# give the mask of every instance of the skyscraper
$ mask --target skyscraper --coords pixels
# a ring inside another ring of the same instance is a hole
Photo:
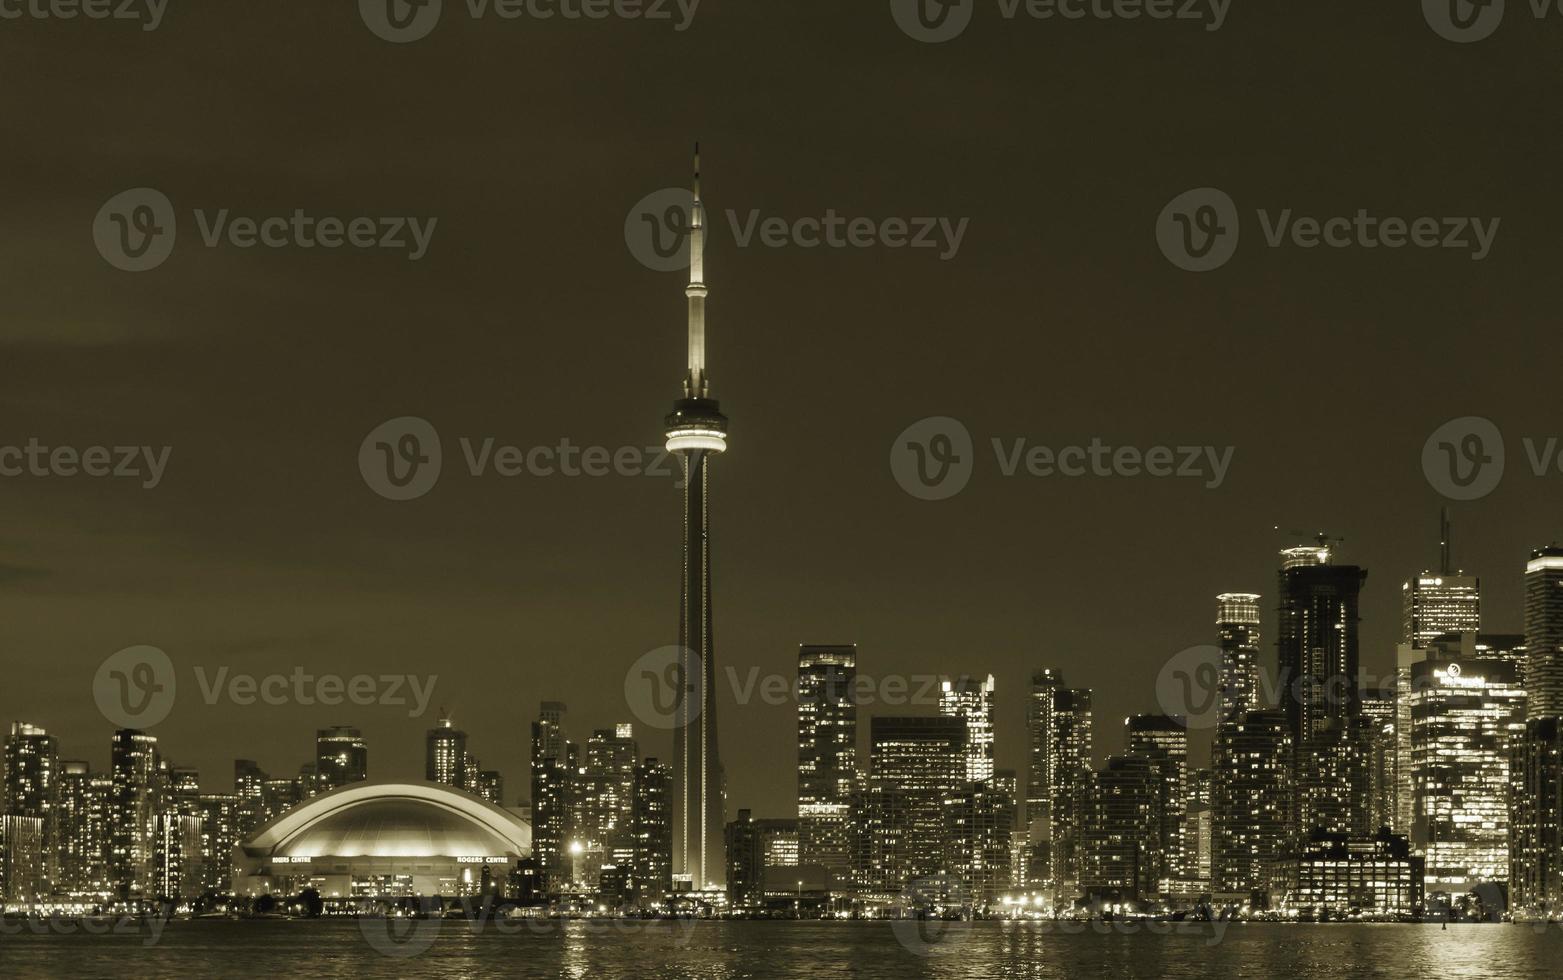
[[[1294,824],[1299,844],[1315,830],[1349,834],[1368,834],[1369,807],[1366,762],[1362,759],[1359,678],[1359,593],[1368,573],[1357,566],[1333,564],[1329,549],[1323,547],[1284,550],[1280,582],[1278,661],[1286,696],[1284,700],[1296,754],[1296,813]]]
[[[1027,849],[1023,859],[1025,886],[1040,886],[1051,880],[1052,812],[1055,788],[1056,753],[1054,712],[1057,695],[1064,685],[1063,674],[1049,667],[1033,671],[1027,709],[1028,761],[1025,797],[1024,838]]]
[[[726,449],[728,421],[710,395],[706,364],[704,253],[705,228],[698,148],[695,159],[694,198],[689,222],[690,280],[686,292],[688,303],[688,367],[681,398],[667,417],[667,450],[680,458],[684,484],[683,547],[679,633],[679,699],[676,707],[674,738],[673,858],[675,879],[693,890],[722,887],[725,880],[725,786],[718,750],[716,707],[716,676],[712,630],[708,461]]]
[[[1243,713],[1260,707],[1260,674],[1259,655],[1260,633],[1260,595],[1249,593],[1224,593],[1218,596],[1217,624],[1221,654],[1220,677],[1222,719],[1234,719]]]
[[[428,730],[426,737],[426,762],[425,777],[427,781],[462,787],[468,784],[466,768],[468,759],[466,732],[454,728],[451,718],[442,716],[436,728]]]
[[[1291,827],[1293,783],[1293,750],[1289,717],[1283,710],[1252,711],[1218,730],[1212,781],[1212,868],[1213,892],[1241,901],[1256,894],[1265,895],[1281,873],[1281,866],[1293,846]]]
[[[1081,835],[1080,888],[1087,897],[1109,901],[1136,901],[1155,894],[1163,860],[1160,850],[1162,779],[1149,759],[1141,755],[1118,755],[1110,757],[1102,770],[1094,774]]]
[[[880,825],[869,828],[883,848],[883,889],[897,892],[916,880],[932,877],[942,871],[945,854],[943,801],[966,783],[966,726],[964,719],[948,717],[905,717],[879,716],[872,718],[870,749],[871,775],[869,791],[876,791],[883,808],[873,817]]]
[[[1411,781],[1414,792],[1411,842],[1424,857],[1427,892],[1460,896],[1482,883],[1507,882],[1510,870],[1509,839],[1510,742],[1523,736],[1525,695],[1516,666],[1506,661],[1480,659],[1474,652],[1475,633],[1436,642],[1413,668],[1411,713],[1413,720]]]
[[[1066,689],[1055,691],[1053,715],[1053,740],[1054,752],[1052,821],[1052,878],[1059,897],[1071,899],[1079,879],[1079,844],[1092,782],[1094,759],[1093,714],[1093,695],[1090,689]]]
[[[60,762],[57,822],[59,866],[56,891],[65,894],[83,894],[93,890],[101,879],[103,843],[100,823],[96,831],[93,825],[95,808],[101,811],[101,800],[96,802],[92,775],[86,761],[65,760]]]
[[[594,886],[602,867],[630,867],[633,860],[634,838],[632,827],[637,746],[631,724],[621,724],[612,729],[595,729],[586,742],[584,762],[574,776],[570,794],[571,804],[570,837],[572,849],[578,844],[582,852],[575,862],[578,883]]]
[[[350,726],[334,726],[317,731],[315,768],[318,791],[325,792],[353,783],[367,780],[367,744],[358,728]]]
[[[1428,648],[1433,640],[1447,633],[1477,633],[1480,629],[1480,580],[1454,568],[1452,558],[1452,539],[1447,509],[1441,512],[1440,531],[1440,558],[1437,571],[1425,570],[1407,580],[1402,587],[1402,641],[1418,649]]]
[[[943,681],[941,685],[940,712],[947,717],[960,718],[966,725],[965,761],[965,779],[971,782],[984,782],[992,778],[994,770],[994,741],[993,710],[995,683],[994,675],[988,674],[984,680],[963,676],[953,681]]]
[[[671,767],[653,758],[648,758],[636,766],[632,826],[634,839],[632,893],[637,904],[643,908],[660,907],[672,889],[671,862],[672,835],[671,814]]]
[[[1524,736],[1511,744],[1511,799],[1510,884],[1511,904],[1516,916],[1555,917],[1563,902],[1563,719],[1551,717],[1527,720]]]
[[[990,780],[969,782],[943,800],[945,853],[944,868],[960,883],[962,899],[967,908],[981,910],[997,905],[1001,895],[1011,889],[1012,842],[1017,810],[1017,780],[1014,770],[998,770]]]
[[[1190,770],[1183,836],[1182,863],[1179,874],[1182,879],[1193,884],[1199,893],[1207,893],[1211,890],[1213,826],[1213,771],[1209,769]]]
[[[43,894],[44,868],[43,818],[0,813],[0,905],[8,904],[20,910],[27,908]]]
[[[578,760],[576,747],[565,738],[563,728],[565,705],[559,702],[546,701],[541,704],[539,719],[531,725],[531,769],[533,848],[545,890],[556,893],[568,879],[567,846],[573,781]]]
[[[12,723],[4,748],[4,796],[0,803],[0,812],[23,817],[37,817],[41,822],[41,860],[38,868],[39,880],[26,886],[46,891],[51,889],[59,874],[59,764],[57,739],[42,728],[22,722]]]
[[[798,807],[801,863],[825,867],[833,877],[845,880],[852,867],[851,804],[856,775],[857,709],[855,694],[856,670],[856,648],[849,646],[800,646],[798,673]]]
[[[1132,716],[1125,720],[1127,753],[1145,757],[1151,764],[1157,780],[1156,818],[1158,831],[1157,852],[1160,863],[1153,873],[1155,882],[1178,875],[1183,862],[1183,830],[1187,815],[1188,787],[1188,732],[1184,720],[1178,717],[1145,714]]]
[[[1364,688],[1361,694],[1362,716],[1362,736],[1369,756],[1366,760],[1369,773],[1369,791],[1370,815],[1368,825],[1376,831],[1386,827],[1395,828],[1398,817],[1399,765],[1397,722],[1398,697],[1395,691],[1382,688]]]
[[[111,769],[112,783],[109,818],[110,826],[108,863],[110,887],[119,898],[134,901],[156,898],[156,877],[154,863],[156,820],[161,808],[163,794],[156,737],[138,730],[124,729],[115,731],[111,746]]]
[[[1563,546],[1552,545],[1533,551],[1526,568],[1525,585],[1525,628],[1528,657],[1525,675],[1525,687],[1529,698],[1528,717],[1533,719],[1563,717]]]

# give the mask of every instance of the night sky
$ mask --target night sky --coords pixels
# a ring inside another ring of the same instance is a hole
[[[427,39],[398,46],[371,34],[353,2],[172,0],[157,31],[116,21],[1,20],[0,445],[173,447],[162,482],[27,475],[1,478],[0,720],[25,719],[61,735],[62,754],[106,765],[111,728],[91,696],[99,663],[134,643],[163,648],[179,668],[179,703],[155,732],[175,763],[200,767],[207,791],[227,791],[236,755],[291,776],[330,723],[364,728],[373,777],[421,777],[424,732],[446,706],[485,765],[505,771],[507,803],[527,793],[528,726],[542,698],[568,702],[572,738],[625,719],[624,670],[676,634],[680,498],[670,478],[470,477],[457,442],[653,446],[685,370],[681,276],[647,269],[625,247],[625,216],[647,193],[688,183],[692,142],[704,143],[711,385],[732,420],[730,450],[712,469],[717,668],[791,675],[799,642],[857,642],[863,674],[995,673],[1000,765],[1023,768],[1025,686],[1033,667],[1060,667],[1071,685],[1096,688],[1098,754],[1120,748],[1123,715],[1156,709],[1156,673],[1174,652],[1213,640],[1217,592],[1260,591],[1273,611],[1277,550],[1316,528],[1345,537],[1341,559],[1367,566],[1362,661],[1374,673],[1392,664],[1401,580],[1436,561],[1439,497],[1421,471],[1423,441],[1448,418],[1491,418],[1507,439],[1508,475],[1491,496],[1455,507],[1457,563],[1483,577],[1486,629],[1520,632],[1527,551],[1558,538],[1560,475],[1533,477],[1520,439],[1563,435],[1557,399],[1559,225],[1557,59],[1563,26],[1516,3],[1491,39],[1456,45],[1431,31],[1416,3],[1233,4],[1220,31],[1184,21],[1007,20],[986,0],[958,40],[924,45],[899,31],[887,3],[702,1],[692,22],[472,19],[456,0]],[[1001,476],[989,440],[1236,447],[1226,481]],[[438,674],[431,710],[206,705],[193,671]],[[204,247],[194,210],[439,219],[425,258],[390,250]],[[1299,215],[1501,218],[1490,256],[1449,249],[1267,248],[1256,210]],[[793,813],[796,722],[790,704],[737,706],[725,684],[719,724],[732,812]],[[969,218],[959,250],[737,246],[727,211],[766,217]],[[929,415],[960,418],[977,442],[976,474],[958,497],[927,503],[900,490],[888,463],[896,434]],[[1200,275],[1177,269],[1157,249],[1156,217],[1177,194],[1209,185],[1232,195],[1242,215],[1242,242],[1229,265]],[[370,492],[356,463],[365,434],[399,415],[426,418],[442,435],[446,469],[427,497],[396,503]],[[178,210],[179,244],[159,269],[127,274],[100,257],[91,228],[105,201],[139,186],[162,190]],[[642,729],[643,752],[668,757],[671,739]]]

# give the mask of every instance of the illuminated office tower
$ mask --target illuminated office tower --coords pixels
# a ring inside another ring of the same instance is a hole
[[[184,812],[181,808],[170,805],[154,816],[153,835],[153,873],[156,898],[179,901],[197,898],[204,887],[206,874],[203,851],[203,817],[198,813]]]
[[[1017,780],[1014,770],[998,770],[990,780],[968,783],[944,798],[945,870],[959,882],[960,890],[957,896],[966,908],[976,910],[989,909],[999,904],[1000,898],[1012,888],[1012,845],[1017,809]]]
[[[240,799],[238,821],[240,838],[245,839],[268,819],[266,803],[266,786],[270,776],[253,760],[235,759],[234,764],[234,794]]]
[[[0,813],[0,906],[10,905],[16,911],[23,911],[44,894],[44,820],[39,817]]]
[[[1207,893],[1211,890],[1213,833],[1214,824],[1213,809],[1213,772],[1210,768],[1190,771],[1188,798],[1183,833],[1183,860],[1179,875],[1184,881],[1192,883],[1198,893]]]
[[[1072,899],[1079,881],[1080,837],[1093,773],[1094,757],[1092,693],[1089,689],[1060,689],[1055,694],[1053,714],[1053,738],[1054,752],[1052,822],[1052,877],[1058,898]]]
[[[736,818],[725,828],[725,842],[727,862],[726,882],[729,905],[738,910],[756,910],[764,906],[764,852],[761,844],[759,830],[750,809],[738,809]]]
[[[884,844],[882,886],[889,891],[899,891],[912,883],[941,873],[945,851],[943,800],[966,784],[966,721],[956,717],[901,717],[881,716],[871,719],[870,757],[871,775],[870,791],[875,793],[882,809],[874,818],[882,823],[873,829]]]
[[[1163,778],[1149,759],[1141,755],[1117,755],[1109,758],[1104,768],[1094,775],[1087,799],[1080,851],[1080,889],[1087,897],[1112,903],[1137,901],[1156,895],[1163,861],[1161,851]]]
[[[1525,585],[1525,623],[1527,663],[1524,679],[1529,700],[1527,717],[1534,719],[1563,716],[1563,546],[1552,545],[1533,551],[1526,568]]]
[[[632,818],[635,769],[638,752],[631,725],[621,724],[612,729],[594,729],[586,743],[583,763],[573,778],[571,788],[571,850],[579,846],[582,852],[575,862],[577,882],[584,885],[594,884],[604,866],[627,867],[632,862],[633,848]]]
[[[1064,686],[1062,673],[1043,667],[1032,674],[1027,710],[1028,759],[1023,829],[1026,848],[1022,860],[1024,885],[1041,887],[1051,880],[1052,814],[1055,787],[1056,748],[1054,742],[1054,713],[1056,696]]]
[[[712,630],[709,489],[709,461],[726,450],[728,421],[711,395],[707,367],[706,297],[708,292],[704,276],[705,211],[701,194],[699,153],[696,149],[694,195],[689,224],[690,280],[687,289],[687,368],[682,395],[667,418],[667,450],[680,460],[684,488],[682,565],[678,641],[679,698],[675,706],[673,823],[675,880],[694,891],[721,887],[725,881],[725,786],[718,748],[715,651]]]
[[[1126,718],[1126,746],[1129,754],[1142,756],[1149,760],[1157,778],[1157,811],[1158,835],[1155,849],[1161,863],[1154,871],[1156,881],[1179,876],[1183,860],[1183,829],[1187,817],[1188,737],[1186,724],[1181,717],[1145,714]]]
[[[1424,650],[1436,638],[1447,633],[1475,632],[1480,629],[1480,581],[1478,577],[1455,573],[1424,571],[1403,583],[1403,617],[1402,640]]]
[[[161,784],[157,737],[134,729],[123,729],[115,732],[111,745],[111,771],[110,826],[108,858],[110,888],[117,898],[132,902],[149,900],[158,897],[154,863],[157,822],[165,794]]]
[[[801,863],[825,867],[833,879],[846,880],[852,868],[851,805],[856,775],[857,707],[855,696],[856,674],[856,650],[854,646],[805,646],[800,647],[798,669],[798,810]]]
[[[1293,805],[1293,749],[1288,715],[1282,710],[1253,711],[1218,730],[1212,781],[1212,869],[1213,893],[1239,903],[1258,895],[1262,904],[1281,873],[1283,861],[1292,849],[1291,816]]]
[[[1508,882],[1510,870],[1510,742],[1523,736],[1525,699],[1519,672],[1511,662],[1479,659],[1474,650],[1476,633],[1438,639],[1412,669],[1411,713],[1413,720],[1411,777],[1414,793],[1411,842],[1424,857],[1427,892],[1461,896],[1482,883]]]
[[[97,852],[93,853],[94,844],[91,831],[95,801],[92,775],[87,762],[74,760],[60,761],[57,821],[57,846],[59,874],[55,889],[59,894],[80,895],[92,891],[94,870],[101,873],[102,851],[101,837],[97,842]]]
[[[459,787],[467,786],[467,736],[465,732],[455,728],[452,719],[442,716],[435,728],[428,730],[426,737],[426,755],[425,780]]]
[[[1224,593],[1218,595],[1217,625],[1221,654],[1219,683],[1221,695],[1222,720],[1232,720],[1246,712],[1260,708],[1260,595],[1249,593]]]
[[[1359,597],[1367,572],[1356,566],[1333,564],[1329,548],[1289,549],[1282,553],[1278,653],[1280,676],[1286,692],[1284,704],[1294,745],[1296,789],[1294,825],[1297,842],[1306,841],[1314,830],[1357,835],[1370,833],[1367,767],[1363,757],[1359,673]]]
[[[634,840],[632,894],[637,905],[643,908],[661,907],[672,890],[671,857],[672,838],[671,817],[671,767],[651,757],[636,765],[632,822]]]
[[[1523,736],[1514,740],[1510,750],[1511,794],[1510,897],[1515,917],[1540,919],[1555,918],[1563,905],[1563,720],[1554,717],[1527,720]]]
[[[578,749],[563,736],[564,704],[557,702],[542,702],[539,719],[532,726],[531,769],[533,849],[547,892],[558,892],[570,878],[568,848],[573,781],[578,763]]]
[[[990,674],[982,681],[964,675],[954,681],[945,681],[941,683],[940,711],[944,716],[961,719],[966,727],[965,762],[966,781],[981,782],[991,779],[994,771],[994,746],[993,707],[995,684],[994,676]]]
[[[1402,587],[1402,642],[1425,650],[1437,638],[1448,633],[1476,633],[1480,631],[1480,580],[1453,567],[1451,533],[1447,510],[1443,510],[1440,523],[1440,558],[1437,570],[1425,570],[1407,580]]]
[[[243,803],[237,794],[203,794],[200,798],[201,830],[201,850],[203,873],[202,890],[212,890],[221,893],[232,893],[232,852],[243,838],[240,834],[240,818]]]
[[[1376,831],[1386,827],[1394,829],[1397,821],[1399,762],[1397,723],[1398,697],[1395,691],[1364,689],[1361,693],[1362,717],[1362,733],[1368,771],[1370,816],[1368,825]]]
[[[319,792],[326,792],[356,782],[368,780],[367,745],[360,730],[351,726],[334,726],[317,731],[315,773]]]
[[[60,873],[58,813],[59,804],[58,743],[45,729],[22,722],[12,723],[4,748],[4,797],[0,801],[0,811],[17,816],[39,818],[42,828],[41,861],[38,881],[27,885],[46,893],[51,890]]]

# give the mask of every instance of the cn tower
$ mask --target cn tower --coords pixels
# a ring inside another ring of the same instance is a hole
[[[689,222],[690,280],[685,292],[688,300],[688,366],[681,397],[666,418],[668,450],[680,458],[684,479],[684,526],[678,647],[680,692],[674,728],[673,873],[676,882],[696,891],[725,886],[725,790],[718,752],[711,600],[709,495],[709,461],[726,449],[727,418],[721,414],[718,402],[710,398],[706,362],[705,285],[703,260],[705,219],[700,186],[700,160],[698,143],[695,150],[694,199]]]

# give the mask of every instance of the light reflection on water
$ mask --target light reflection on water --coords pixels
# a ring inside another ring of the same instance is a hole
[[[92,977],[136,978],[291,975],[397,980],[428,975],[451,978],[526,977],[763,980],[801,976],[936,980],[988,980],[994,976],[1058,980],[1086,977],[1197,979],[1300,977],[1553,979],[1563,958],[1563,929],[1497,925],[1312,925],[1228,924],[1135,929],[1026,923],[929,924],[870,922],[689,922],[489,924],[476,932],[463,922],[390,923],[370,921],[171,922],[154,944],[146,931],[128,935],[40,935],[10,922],[0,933],[0,976],[17,978]]]

